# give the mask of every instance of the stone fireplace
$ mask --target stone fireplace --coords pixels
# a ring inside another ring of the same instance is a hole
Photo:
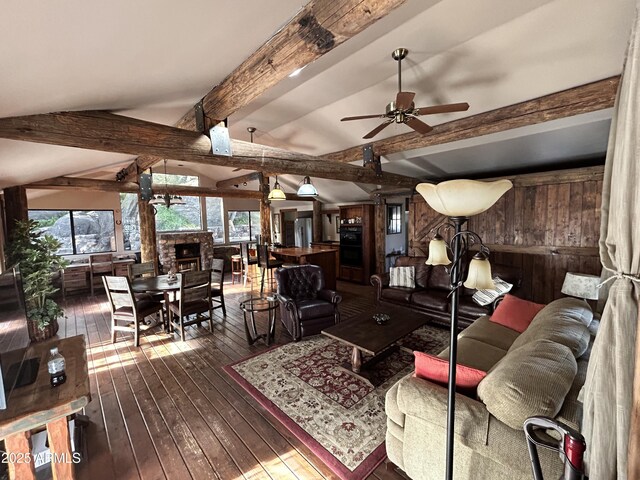
[[[213,256],[213,242],[212,233],[208,232],[179,232],[175,233],[158,233],[158,252],[160,265],[163,272],[167,273],[171,269],[179,272],[178,263],[179,258],[192,258],[192,254],[199,256],[200,269],[206,269],[210,268],[210,260]]]

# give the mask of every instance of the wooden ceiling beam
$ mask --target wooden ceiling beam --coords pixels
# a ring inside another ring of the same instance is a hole
[[[253,173],[246,174],[223,180],[216,182],[216,188],[227,188],[243,184],[243,183],[258,180],[259,182],[263,174],[260,172],[251,172]]]
[[[25,188],[32,189],[61,190],[67,189],[125,193],[138,193],[139,185],[134,182],[120,182],[107,180],[71,177],[57,177],[24,185]],[[258,191],[235,189],[214,189],[206,187],[154,184],[152,188],[155,194],[162,194],[167,193],[171,195],[207,197],[261,199],[263,196],[262,192]],[[313,201],[313,199],[292,194],[287,194],[287,200],[304,201]]]
[[[233,157],[213,155],[209,138],[200,133],[99,111],[66,112],[7,118],[0,118],[0,138],[74,147],[111,152],[139,155],[154,155],[186,162],[230,167],[269,172],[280,172],[297,175],[373,184],[408,187],[412,188],[419,180],[409,177],[385,172],[378,178],[371,169],[326,160],[321,158],[242,141],[232,140]]]
[[[490,134],[558,119],[591,112],[613,107],[620,77],[615,76],[609,78],[523,102],[494,110],[438,125],[428,135],[421,135],[414,132],[395,136],[373,142],[373,149],[376,155],[383,156]],[[326,154],[326,158],[339,162],[361,161],[363,156],[363,144],[340,151]]]
[[[202,103],[205,114],[212,124],[228,117],[258,97],[267,90],[285,78],[296,69],[307,65],[359,33],[407,1],[405,0],[311,0],[284,26],[222,81],[203,97]],[[131,178],[162,160],[162,157],[147,155],[138,158],[125,169],[125,180]],[[195,108],[191,108],[176,124],[177,128],[196,130]]]
[[[215,122],[226,118],[258,97],[267,90],[285,78],[298,68],[304,67],[359,33],[403,4],[407,0],[311,0],[292,19],[204,97],[202,103],[205,114]],[[193,108],[175,125],[180,128],[195,129],[195,112]]]

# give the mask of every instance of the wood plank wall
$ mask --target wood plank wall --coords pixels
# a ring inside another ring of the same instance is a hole
[[[467,228],[479,234],[491,250],[491,263],[520,266],[524,272],[523,286],[518,295],[541,303],[547,303],[561,296],[561,286],[567,271],[599,275],[601,271],[598,253],[603,166],[505,177],[514,182],[514,187],[508,192],[488,211],[471,218]],[[428,250],[429,231],[445,219],[429,207],[421,196],[417,194],[412,197],[409,212],[410,255],[425,255]]]

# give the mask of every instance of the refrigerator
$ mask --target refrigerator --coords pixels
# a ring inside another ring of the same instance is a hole
[[[309,247],[312,237],[312,218],[297,218],[295,221],[295,247]]]

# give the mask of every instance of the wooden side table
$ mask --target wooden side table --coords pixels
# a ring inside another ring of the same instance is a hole
[[[10,479],[35,480],[34,458],[30,447],[29,432],[46,424],[50,451],[53,457],[51,464],[54,480],[75,479],[74,459],[71,449],[67,417],[85,407],[91,399],[84,337],[80,335],[60,340],[54,339],[38,343],[33,343],[23,351],[22,359],[39,358],[39,365],[36,381],[30,385],[12,389],[8,396],[6,410],[0,412],[0,436],[5,442]],[[50,378],[47,368],[50,349],[57,346],[65,359],[67,380],[63,385],[53,388],[50,384]],[[20,355],[19,351],[3,354],[3,362],[13,356]]]

